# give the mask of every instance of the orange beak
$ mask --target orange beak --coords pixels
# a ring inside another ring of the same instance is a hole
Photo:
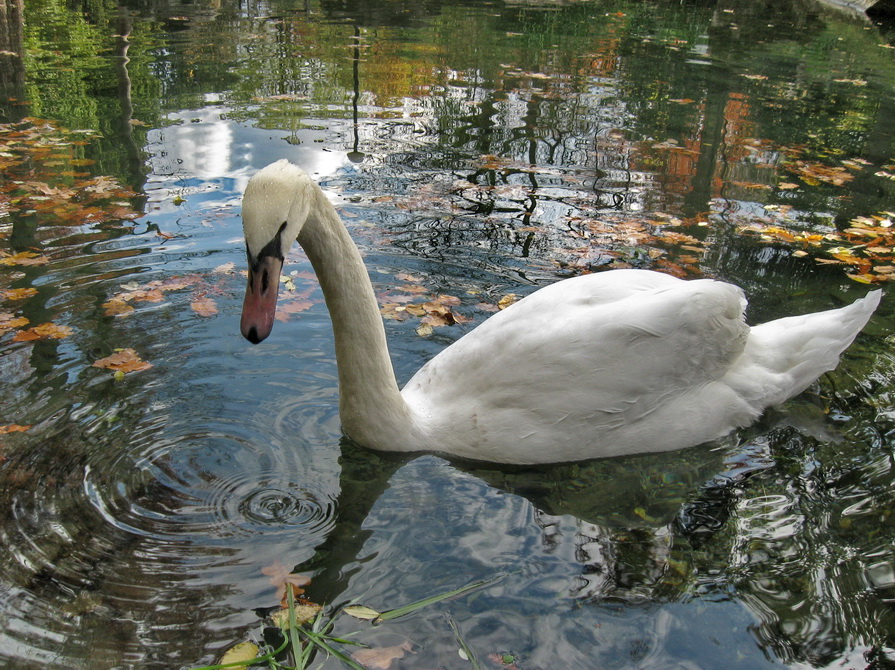
[[[276,304],[283,260],[272,256],[262,256],[258,263],[250,267],[241,319],[241,331],[244,337],[254,344],[259,343],[268,337],[272,329],[276,310]]]

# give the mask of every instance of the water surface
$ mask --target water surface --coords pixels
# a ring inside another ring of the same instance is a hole
[[[796,399],[719,443],[673,453],[526,470],[450,462],[434,454],[389,459],[345,442],[339,430],[336,371],[328,316],[308,261],[297,249],[288,258],[280,318],[269,341],[253,348],[237,332],[244,279],[239,200],[249,176],[274,159],[289,158],[317,176],[361,248],[381,302],[399,381],[496,310],[501,300],[568,276],[620,267],[645,267],[685,277],[719,277],[747,289],[752,321],[840,306],[887,282],[895,266],[892,27],[817,3],[688,2],[536,4],[469,3],[196,3],[174,6],[96,2],[77,8],[52,0],[29,0],[23,14],[6,14],[0,66],[0,398],[0,662],[13,668],[187,668],[214,662],[224,649],[263,630],[257,611],[278,601],[263,568],[279,563],[314,577],[306,595],[326,605],[358,600],[383,610],[501,574],[504,578],[485,589],[376,628],[343,620],[341,632],[378,647],[409,643],[413,651],[391,668],[466,668],[450,620],[485,668],[512,654],[517,668],[661,668],[880,667],[895,661],[895,610],[892,311],[888,299],[837,369]],[[445,304],[458,316],[455,325],[425,324],[425,302]],[[128,348],[134,357],[128,372],[93,365]]]

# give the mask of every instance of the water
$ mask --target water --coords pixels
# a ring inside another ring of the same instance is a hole
[[[745,2],[584,3],[566,6],[441,3],[195,3],[173,7],[92,2],[83,14],[53,0],[37,0],[5,16],[0,99],[0,398],[0,665],[17,668],[187,668],[214,662],[225,648],[262,631],[257,609],[276,605],[275,589],[261,569],[278,563],[314,577],[306,595],[326,605],[356,600],[381,610],[500,575],[492,586],[375,628],[341,618],[338,631],[378,648],[406,644],[413,650],[390,667],[465,668],[450,621],[485,668],[509,653],[518,668],[882,667],[895,661],[892,311],[888,300],[837,369],[805,394],[719,443],[668,454],[526,470],[449,462],[433,454],[390,459],[344,442],[339,429],[335,364],[328,317],[308,262],[297,249],[289,258],[281,319],[264,345],[251,347],[237,333],[244,279],[239,200],[249,176],[274,159],[290,158],[318,176],[361,248],[383,305],[445,300],[468,322],[421,331],[421,316],[385,309],[389,340],[400,381],[490,313],[502,297],[583,272],[630,266],[729,280],[746,288],[754,321],[843,304],[886,282],[892,266],[893,122],[892,26],[809,2],[768,7]],[[92,365],[123,348],[152,367],[120,374]],[[32,341],[20,334],[47,323]]]

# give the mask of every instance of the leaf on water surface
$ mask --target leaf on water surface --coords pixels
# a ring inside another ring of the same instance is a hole
[[[46,257],[34,252],[24,251],[13,255],[9,255],[4,252],[0,251],[0,265],[4,265],[11,266],[15,265],[22,266],[32,266],[43,265],[49,262]]]
[[[278,304],[275,316],[276,319],[282,322],[288,322],[290,315],[300,313],[309,309],[314,305],[314,302],[304,299],[296,299],[298,300],[285,301]]]
[[[801,188],[798,184],[790,182],[782,182],[777,185],[777,187],[782,190],[788,190]]]
[[[4,334],[14,329],[28,324],[29,320],[24,317],[16,317],[13,313],[7,312],[0,312],[0,335]]]
[[[351,605],[343,608],[342,611],[351,616],[363,620],[373,620],[378,618],[381,614],[380,612],[369,607],[358,605]]]
[[[259,647],[253,643],[248,641],[236,644],[225,652],[220,659],[220,665],[235,663],[244,663],[252,660],[258,657],[259,653]]]
[[[501,310],[505,309],[519,300],[520,298],[517,294],[509,293],[500,298],[498,302],[498,308]]]
[[[124,373],[142,371],[151,368],[152,364],[142,360],[132,348],[125,348],[127,349],[117,350],[114,354],[96,361],[91,365],[94,367],[103,368]]]
[[[110,316],[123,317],[131,314],[135,311],[133,307],[122,300],[113,298],[101,305],[105,308],[105,315]]]
[[[236,269],[235,267],[235,263],[231,261],[218,266],[212,270],[213,273],[218,274],[223,274],[227,275],[234,274]]]
[[[16,432],[24,432],[30,429],[33,425],[27,425],[9,424],[4,426],[0,426],[0,435],[5,434]]]
[[[426,337],[430,336],[433,332],[433,325],[424,323],[419,326],[416,330],[417,335],[421,337]]]
[[[276,559],[273,564],[262,568],[261,572],[270,578],[269,583],[277,588],[277,598],[281,600],[285,597],[287,584],[292,585],[294,595],[300,595],[303,591],[302,587],[306,586],[311,583],[311,579],[305,576],[293,573]]]
[[[38,293],[37,289],[29,287],[24,288],[9,289],[0,291],[0,299],[13,301],[16,300],[21,300],[32,296]]]
[[[73,329],[67,326],[59,326],[50,322],[50,323],[41,324],[32,328],[26,330],[20,331],[14,336],[13,341],[19,342],[22,341],[29,341],[45,339],[63,339],[73,334]]]
[[[216,315],[218,312],[218,308],[215,301],[211,298],[207,297],[201,297],[191,301],[191,307],[194,312],[203,317],[210,317]]]
[[[302,625],[310,622],[314,620],[322,609],[322,606],[312,602],[303,600],[299,600],[294,603],[292,609],[295,614],[295,621],[297,625]],[[288,606],[284,606],[269,615],[271,622],[278,627],[284,630],[288,629],[291,625],[290,620],[290,610]]]
[[[421,277],[416,276],[406,273],[399,273],[395,275],[395,278],[402,282],[414,284],[420,284],[425,280]]]
[[[150,302],[155,303],[162,302],[164,298],[163,292],[159,289],[139,289],[132,292],[126,296],[126,299],[138,302]]]
[[[388,670],[393,662],[404,657],[407,652],[413,651],[411,642],[405,641],[399,645],[384,647],[364,649],[352,653],[352,658],[364,666],[373,670]]]

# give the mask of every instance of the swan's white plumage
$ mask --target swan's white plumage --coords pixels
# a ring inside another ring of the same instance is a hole
[[[260,170],[247,189],[243,212],[250,262],[279,234],[284,249],[297,237],[317,271],[333,320],[340,380],[340,412],[347,435],[375,449],[404,451],[431,450],[465,458],[520,464],[553,462],[682,448],[720,437],[736,427],[748,425],[766,408],[801,392],[822,373],[833,368],[880,302],[879,290],[842,309],[782,319],[750,328],[742,318],[746,302],[740,288],[713,280],[686,281],[651,271],[619,270],[568,279],[543,288],[494,316],[433,358],[398,393],[375,297],[359,253],[321,190],[306,174],[284,160]]]

